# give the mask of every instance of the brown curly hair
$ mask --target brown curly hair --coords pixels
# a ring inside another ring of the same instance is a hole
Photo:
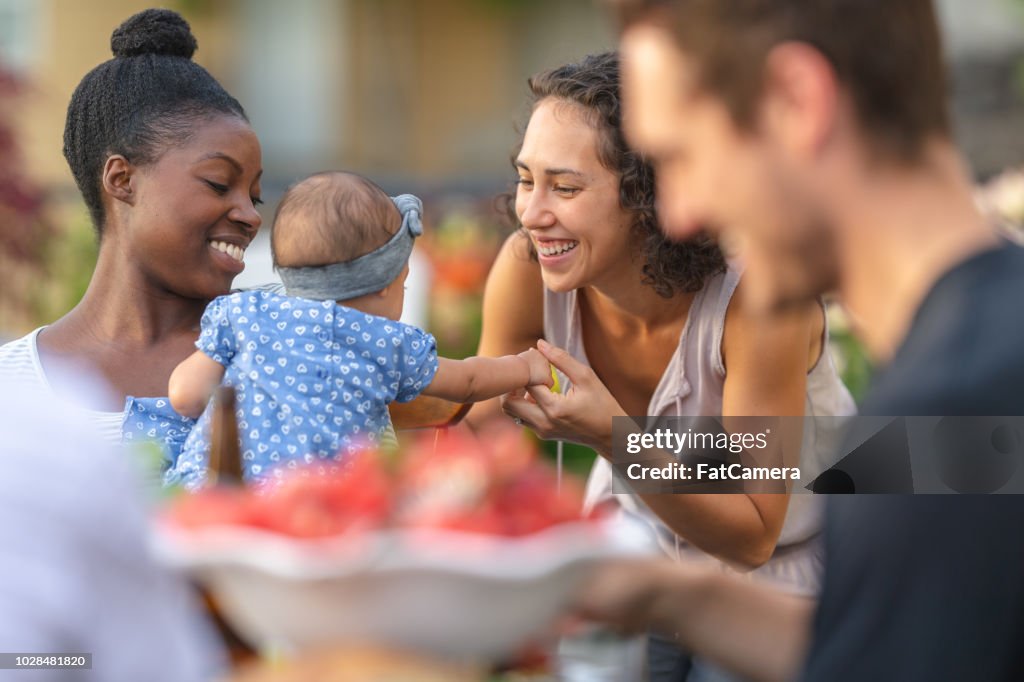
[[[621,124],[620,74],[618,52],[612,51],[588,56],[580,61],[539,73],[528,79],[531,112],[542,100],[554,97],[580,106],[599,133],[598,158],[604,166],[619,177],[619,200],[622,208],[633,213],[634,219],[631,229],[640,246],[637,253],[643,260],[643,283],[652,286],[659,295],[668,298],[679,292],[695,292],[702,288],[708,278],[727,269],[725,259],[717,243],[704,233],[682,242],[671,242],[659,228],[655,205],[655,183],[653,168],[626,144]],[[515,193],[510,191],[500,197],[505,212],[518,229],[523,230],[515,211]],[[529,245],[531,258],[537,259],[532,240]],[[521,140],[512,158],[513,164],[521,146]]]

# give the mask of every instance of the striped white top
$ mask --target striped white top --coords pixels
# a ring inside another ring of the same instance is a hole
[[[54,392],[40,361],[37,340],[38,334],[46,327],[41,327],[20,338],[0,346],[0,387],[6,387],[17,384],[41,391],[45,396],[62,397]],[[115,443],[122,442],[122,429],[125,417],[124,410],[118,412],[96,411],[76,405],[75,407],[92,423],[104,440]],[[380,435],[380,444],[387,449],[397,449],[398,443],[393,426],[389,423]]]
[[[9,386],[17,384],[37,390],[45,394],[67,403],[68,397],[55,393],[41,364],[38,349],[37,336],[44,327],[40,327],[21,338],[0,346],[0,386]],[[124,419],[124,411],[116,412],[98,411],[75,405],[78,410],[92,423],[104,440],[115,443],[120,443],[122,438],[122,426]]]

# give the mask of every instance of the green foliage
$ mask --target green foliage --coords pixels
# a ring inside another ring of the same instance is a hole
[[[1014,65],[1014,71],[1013,75],[1014,87],[1016,88],[1018,96],[1024,98],[1024,58],[1018,59]]]
[[[145,440],[130,442],[126,447],[126,451],[129,461],[134,467],[147,499],[154,502],[165,502],[185,492],[181,486],[177,485],[163,486],[163,474],[168,462],[161,445],[157,442]]]
[[[858,404],[865,395],[871,379],[872,367],[867,355],[857,338],[850,332],[846,330],[834,330],[831,335],[831,344],[834,360],[844,382]]]
[[[84,210],[61,228],[58,238],[48,241],[44,254],[45,284],[33,290],[30,303],[35,325],[44,324],[60,317],[77,304],[86,291],[95,265],[98,249],[95,233]]]
[[[572,443],[563,443],[563,472],[582,478],[586,478],[597,456],[595,451],[584,446]],[[541,441],[542,449],[545,456],[554,462],[557,457],[558,441]]]
[[[523,12],[531,7],[539,4],[540,0],[475,0],[475,4],[489,10],[506,13]]]

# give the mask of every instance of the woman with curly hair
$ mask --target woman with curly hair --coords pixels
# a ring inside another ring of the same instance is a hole
[[[622,131],[618,55],[605,52],[530,78],[532,112],[513,164],[518,175],[516,192],[508,204],[520,229],[505,242],[486,284],[480,355],[498,356],[531,347],[540,337],[556,348],[541,348],[549,358],[568,357],[589,368],[572,379],[589,382],[586,405],[571,396],[509,395],[504,400],[503,410],[544,438],[576,442],[594,448],[600,455],[588,481],[588,502],[612,497],[611,434],[612,416],[785,416],[853,414],[854,406],[828,354],[826,321],[822,305],[781,312],[769,319],[749,313],[740,269],[706,236],[683,242],[670,242],[658,227],[652,167],[628,148]],[[819,504],[809,495],[751,493],[727,495],[671,494],[614,495],[623,512],[649,521],[665,551],[680,559],[709,559],[782,583],[786,589],[813,596],[819,588],[821,561]],[[692,663],[668,642],[652,638],[647,662],[652,680],[684,679]],[[500,409],[492,403],[476,408],[476,420]],[[816,445],[824,448],[825,434],[817,434]]]

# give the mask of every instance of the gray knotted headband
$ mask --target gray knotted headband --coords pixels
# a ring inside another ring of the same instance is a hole
[[[392,198],[402,217],[401,227],[384,245],[351,261],[320,266],[306,267],[283,267],[277,268],[288,295],[319,300],[345,300],[382,290],[396,279],[409,259],[415,238],[422,234],[422,201],[409,193]]]

